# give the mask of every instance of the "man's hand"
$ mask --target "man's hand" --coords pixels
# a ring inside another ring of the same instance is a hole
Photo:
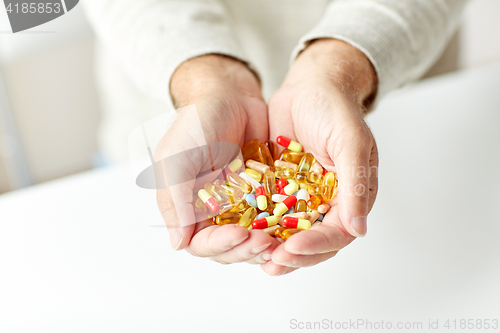
[[[313,42],[297,57],[281,87],[272,97],[269,104],[270,139],[275,140],[278,135],[284,135],[301,143],[306,151],[311,152],[326,170],[336,172],[338,176],[339,190],[337,198],[331,203],[332,207],[323,220],[322,224],[297,234],[275,249],[272,255],[272,261],[262,265],[263,270],[272,275],[284,274],[300,267],[315,265],[332,257],[357,237],[364,236],[367,230],[366,218],[373,205],[377,191],[377,177],[378,157],[376,145],[370,130],[363,119],[366,110],[376,93],[376,74],[370,62],[362,52],[342,41],[331,39],[322,39]]]
[[[170,90],[175,106],[179,108],[194,104],[201,122],[206,143],[217,142],[229,142],[241,146],[254,139],[268,140],[267,107],[261,95],[259,81],[246,65],[232,58],[216,55],[206,55],[187,61],[180,66],[174,74],[171,83]],[[237,225],[214,226],[209,220],[197,223],[193,207],[193,193],[198,185],[194,182],[173,194],[173,187],[157,190],[158,206],[168,228],[172,247],[177,250],[185,249],[193,255],[210,258],[221,263],[229,263],[247,261],[251,263],[263,263],[270,260],[271,254],[278,242],[267,234],[257,230],[249,231]],[[188,133],[195,120],[181,111],[168,133],[161,141],[155,152],[155,162],[161,161],[166,157],[199,146],[201,141]],[[201,154],[195,158],[183,160],[179,168],[193,179],[213,162],[208,154]]]

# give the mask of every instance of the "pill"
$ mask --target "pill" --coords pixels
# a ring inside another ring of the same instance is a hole
[[[314,210],[310,212],[309,211],[307,219],[309,220],[311,224],[313,223],[319,218],[320,214],[317,210]]]
[[[323,187],[321,195],[324,201],[327,202],[331,201],[335,197],[336,193],[335,194],[336,177],[334,173],[332,172],[327,172],[324,177],[323,183],[322,185]]]
[[[312,166],[316,160],[315,160],[314,156],[310,153],[305,153],[297,167],[297,172],[309,172],[312,167]]]
[[[250,141],[247,145],[245,145],[242,149],[242,151],[243,159],[246,160],[250,159],[257,155],[257,150],[261,143],[258,139]]]
[[[289,239],[289,238],[295,234],[296,234],[302,231],[302,229],[285,229],[281,234],[281,239],[283,239],[285,241]]]
[[[198,197],[195,202],[195,212],[198,213],[202,213],[206,212],[207,207],[199,197]]]
[[[306,189],[300,189],[297,193],[296,197],[297,197],[298,200],[305,200],[307,202],[310,198],[310,196]]]
[[[284,149],[286,150],[283,150],[279,158],[277,159],[284,161],[296,164],[298,164],[305,153],[303,152],[295,152],[288,149]]]
[[[204,188],[216,201],[220,203],[224,203],[228,201],[228,197],[223,189],[216,185],[211,183],[205,183]]]
[[[247,160],[246,163],[245,163],[248,168],[255,170],[263,174],[267,171],[271,169],[270,168],[269,166],[251,159],[249,160]]]
[[[282,136],[278,136],[276,140],[278,144],[292,151],[298,152],[302,151],[303,148],[301,144],[286,137]]]
[[[261,143],[258,147],[257,151],[259,158],[260,162],[271,167],[274,165],[274,160],[272,156],[270,151],[269,151],[268,147],[265,143]]]
[[[284,161],[278,160],[277,159],[274,163],[275,168],[276,167],[285,168],[293,169],[291,170],[296,171],[298,166],[297,164],[292,163]]]
[[[200,189],[198,192],[199,197],[202,201],[209,209],[210,211],[214,212],[218,212],[220,208],[220,206],[212,196],[204,189]]]
[[[225,212],[216,216],[215,221],[217,225],[236,224],[238,224],[242,215],[242,214],[231,212]]]
[[[259,214],[258,214],[256,218],[257,219],[266,218],[264,217],[268,217],[271,215],[267,212],[263,212]]]
[[[240,177],[244,179],[252,186],[254,190],[262,185],[246,173],[243,172],[239,174]]]
[[[256,191],[255,195],[257,203],[257,207],[261,210],[265,210],[267,207],[267,197],[265,191],[265,189],[261,186],[256,189]]]
[[[240,219],[240,220],[238,224],[244,228],[249,228],[256,217],[257,216],[257,212],[256,208],[252,207],[251,207],[247,209]]]
[[[267,194],[270,198],[273,194],[276,194],[276,186],[274,173],[269,169],[264,173],[263,182],[263,186],[266,191],[266,196]]]
[[[274,215],[277,216],[281,216],[287,211],[295,205],[297,201],[297,198],[294,196],[290,196],[284,200],[277,205],[273,211]]]
[[[252,224],[253,229],[264,229],[273,226],[277,225],[279,221],[279,218],[276,216],[270,216],[265,218],[253,221]]]
[[[245,195],[245,199],[249,205],[253,207],[257,207],[257,203],[256,198],[254,194],[250,193]]]
[[[243,165],[242,161],[238,158],[234,160],[227,165],[219,176],[218,178],[221,179],[225,179],[226,176],[230,173],[234,173],[238,171],[242,166]]]
[[[330,207],[327,203],[319,205],[317,209],[320,214],[325,214],[329,211]]]
[[[311,223],[309,220],[305,219],[301,219],[294,217],[293,217],[288,216],[283,218],[283,224],[285,227],[294,228],[305,230],[309,229],[311,227]]]
[[[307,219],[308,215],[308,213],[306,212],[298,212],[290,214],[286,214],[282,217],[290,216],[288,217],[294,217],[302,219]]]
[[[312,172],[317,173],[323,175],[324,168],[323,168],[319,162],[315,161],[312,166],[311,169]]]
[[[269,235],[272,236],[275,234],[275,230],[279,228],[280,226],[278,225],[274,225],[276,226],[272,226],[261,230],[263,231]]]
[[[322,173],[312,172],[312,171],[308,173],[306,181],[309,183],[321,185],[323,182],[324,178]]]
[[[293,169],[286,167],[274,167],[274,174],[276,178],[294,178],[295,176],[295,172]]]
[[[287,198],[289,196],[285,195],[277,194],[273,194],[272,197],[272,201],[275,202],[281,202]]]
[[[284,178],[280,178],[276,183],[282,188],[283,188],[288,185],[288,183],[286,179]]]
[[[297,200],[297,202],[294,208],[294,211],[297,212],[306,212],[307,210],[307,204],[305,200],[301,199],[299,200]]]
[[[232,187],[236,186],[240,188],[244,193],[249,193],[252,191],[252,187],[247,183],[245,179],[242,178],[238,175],[234,173],[229,173],[226,178],[228,182]]]
[[[307,187],[307,191],[309,195],[314,196],[321,195],[322,191],[322,185],[313,184],[309,184]]]
[[[308,207],[311,209],[315,209],[322,203],[322,199],[321,196],[311,196],[309,200],[307,202]]]
[[[257,171],[253,170],[255,169],[246,168],[245,171],[245,173],[254,179],[256,180],[254,181],[260,182],[262,178],[262,174]]]
[[[293,183],[294,183],[298,184],[296,180],[292,178],[290,179],[286,179],[288,184]]]
[[[299,186],[297,184],[291,183],[292,184],[288,184],[284,189],[284,191],[287,195],[291,195],[297,191]]]

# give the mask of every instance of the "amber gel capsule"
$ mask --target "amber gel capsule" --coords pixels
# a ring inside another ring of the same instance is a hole
[[[228,198],[224,192],[224,190],[215,185],[211,183],[205,183],[204,188],[216,201],[220,203],[224,203],[228,201]]]
[[[313,155],[309,153],[306,153],[302,158],[298,166],[297,171],[298,172],[309,172],[312,167],[312,166],[316,160],[315,159]]]
[[[270,170],[268,170],[264,173],[264,177],[263,184],[264,188],[268,197],[271,198],[273,194],[276,194],[276,186],[275,177],[274,173]]]
[[[321,196],[318,196],[312,195],[308,201],[307,202],[308,207],[312,209],[316,209],[322,202],[322,200]]]
[[[242,215],[238,213],[230,212],[225,212],[215,217],[215,221],[217,225],[236,224],[238,224]]]
[[[302,200],[298,200],[295,206],[294,212],[306,212],[307,210],[307,204],[305,200],[301,199]]]
[[[303,151],[302,150],[302,145],[299,143],[288,138],[283,136],[278,136],[276,141],[277,141],[278,144],[292,151],[299,152]]]
[[[250,142],[246,145],[242,148],[242,152],[243,158],[245,161],[257,155],[257,150],[261,143],[258,139],[250,141]]]
[[[263,144],[260,144],[257,150],[260,162],[271,167],[274,166],[274,160],[266,144],[262,143]]]
[[[257,214],[257,209],[253,207],[249,207],[242,216],[238,224],[244,228],[248,229],[251,225],[254,219],[256,218]]]
[[[302,158],[305,153],[303,152],[295,152],[288,150],[290,149],[285,149],[281,154],[279,159],[283,161],[284,161],[296,164],[300,163],[300,162]]]
[[[206,212],[207,207],[206,206],[200,198],[198,197],[196,201],[195,202],[195,212],[197,213],[201,213]]]
[[[278,159],[279,155],[278,148],[276,144],[272,141],[271,140],[267,140],[265,143],[265,144],[269,150],[273,159]]]
[[[202,189],[198,191],[198,195],[199,197],[206,206],[213,212],[218,212],[220,208],[219,204],[216,201],[205,189]]]
[[[327,172],[324,177],[323,184],[323,190],[321,194],[324,201],[327,202],[332,201],[336,193],[335,192],[336,178],[334,173],[332,172]]]
[[[242,178],[238,175],[234,173],[231,173],[227,175],[227,179],[231,186],[236,186],[240,188],[244,193],[249,193],[252,191],[252,187]]]
[[[301,229],[285,229],[281,234],[281,238],[286,241],[287,240],[293,235],[303,230]]]

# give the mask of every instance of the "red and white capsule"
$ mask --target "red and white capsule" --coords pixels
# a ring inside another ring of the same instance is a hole
[[[215,213],[219,211],[220,207],[220,206],[216,201],[206,190],[202,189],[198,191],[198,195],[199,197],[202,201],[209,209],[211,211]]]
[[[306,219],[302,219],[295,217],[285,216],[283,219],[283,225],[286,227],[290,228],[294,228],[304,230],[310,229],[311,227],[311,223],[310,221]]]
[[[267,200],[267,199],[264,187],[261,186],[256,189],[256,197],[257,205],[260,210],[266,210],[268,205]]]
[[[287,211],[295,205],[297,201],[297,198],[294,196],[290,196],[284,200],[277,205],[273,211],[273,214],[276,216],[281,216]]]
[[[292,151],[297,152],[301,152],[303,148],[301,144],[286,137],[282,136],[278,136],[276,141],[277,141],[278,144]]]
[[[252,223],[253,230],[254,229],[264,229],[277,225],[279,221],[279,217],[275,216],[271,216],[260,219],[254,220]]]

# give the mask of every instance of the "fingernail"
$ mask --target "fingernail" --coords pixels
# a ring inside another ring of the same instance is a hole
[[[171,246],[173,249],[174,250],[178,250],[182,242],[182,234],[177,230],[171,230],[170,233],[170,240]]]
[[[267,243],[269,244],[265,244],[259,247],[254,248],[249,251],[253,254],[257,254],[263,251],[268,248],[271,244],[272,243]]]
[[[356,237],[362,237],[366,235],[367,231],[367,219],[366,215],[361,217],[355,217],[351,219],[351,228],[353,232]]]
[[[262,253],[262,258],[263,260],[268,261],[270,260],[272,255],[268,253],[264,253],[263,255]]]
[[[231,246],[232,247],[233,247],[240,244],[245,241],[248,237],[249,236],[245,236],[245,237],[234,241],[230,244]]]

